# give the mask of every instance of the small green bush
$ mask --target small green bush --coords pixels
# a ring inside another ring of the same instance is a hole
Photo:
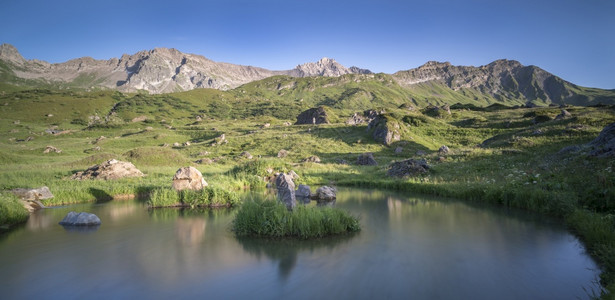
[[[295,237],[303,239],[324,237],[325,236],[360,231],[359,219],[340,209],[327,207],[323,208],[319,207],[298,206],[292,211],[288,211],[285,205],[277,201],[263,201],[257,200],[244,202],[238,212],[233,222],[232,228],[237,236],[245,236],[268,237],[278,238],[285,237]]]

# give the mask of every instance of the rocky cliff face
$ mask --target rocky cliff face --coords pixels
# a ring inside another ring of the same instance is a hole
[[[392,75],[401,86],[410,86],[426,82],[437,82],[443,84],[456,91],[464,89],[473,89],[490,95],[497,99],[525,99],[529,101],[539,99],[548,103],[563,103],[563,100],[574,96],[568,87],[574,87],[574,85],[535,66],[524,66],[515,60],[497,60],[487,65],[478,67],[466,66],[454,66],[447,62],[442,63],[431,61],[415,69],[398,72]]]
[[[190,90],[198,88],[211,88],[223,90],[231,89],[246,83],[277,75],[288,75],[297,77],[316,76],[337,76],[353,73],[372,73],[367,70],[360,69],[355,67],[349,69],[330,59],[324,58],[318,62],[303,64],[292,70],[284,71],[273,71],[257,67],[237,65],[212,61],[200,55],[182,53],[176,49],[158,48],[148,51],[142,51],[132,55],[125,54],[120,58],[113,58],[109,60],[98,60],[88,57],[79,58],[62,63],[54,64],[36,60],[25,60],[13,45],[3,44],[0,48],[0,59],[9,66],[14,75],[19,78],[43,80],[50,83],[62,83],[85,88],[101,87],[126,91],[146,90],[152,93],[161,93]]]

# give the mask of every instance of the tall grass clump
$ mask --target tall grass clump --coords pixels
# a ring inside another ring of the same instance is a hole
[[[7,227],[27,221],[29,214],[28,212],[20,202],[17,197],[11,194],[5,193],[0,193],[0,230],[3,227]]]
[[[228,207],[236,205],[240,202],[240,198],[236,192],[227,190],[219,187],[205,187],[204,189],[197,191],[189,190],[177,191],[172,188],[158,188],[151,191],[148,204],[152,208],[167,207]]]
[[[279,238],[286,237],[294,237],[303,239],[316,238],[332,235],[360,231],[360,226],[358,218],[351,215],[346,211],[339,209],[327,207],[323,208],[319,207],[298,206],[292,211],[287,210],[285,205],[277,201],[267,201],[256,200],[244,202],[238,212],[231,227],[237,236],[249,236]]]

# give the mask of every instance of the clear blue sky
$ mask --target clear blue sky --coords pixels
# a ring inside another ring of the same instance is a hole
[[[449,61],[453,64],[479,66],[501,58],[517,60],[526,65],[535,65],[578,85],[615,89],[615,0],[506,0],[408,0],[330,1],[312,0],[220,0],[216,1],[156,0],[143,1],[89,0],[68,1],[62,0],[0,0],[0,43],[14,44],[25,58],[59,62],[83,56],[106,59],[158,47],[175,48],[183,52],[199,54],[214,60],[262,67],[275,70],[290,69],[301,63],[330,57],[347,66],[355,65],[377,72],[391,73],[416,67],[430,60]]]

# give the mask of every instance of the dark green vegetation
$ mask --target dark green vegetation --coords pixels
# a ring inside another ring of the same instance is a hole
[[[3,192],[0,192],[0,232],[9,228],[10,225],[15,224],[22,223],[28,220],[29,214],[27,210],[23,206],[16,197],[11,194]]]
[[[161,95],[130,94],[108,91],[87,92],[72,90],[2,90],[0,97],[0,189],[48,186],[56,197],[42,202],[49,205],[91,201],[106,201],[122,195],[133,195],[161,206],[185,205],[196,206],[216,204],[209,191],[198,193],[177,193],[169,189],[174,172],[180,167],[192,165],[201,171],[215,193],[265,187],[263,179],[276,171],[295,170],[300,176],[296,184],[331,184],[392,189],[440,195],[527,209],[561,217],[582,238],[589,252],[603,265],[602,285],[610,291],[615,291],[615,190],[613,178],[615,159],[589,156],[587,151],[558,153],[564,147],[588,143],[608,124],[615,122],[615,110],[612,106],[566,107],[571,117],[555,120],[561,108],[545,107],[512,109],[487,96],[476,97],[433,84],[411,91],[402,88],[385,75],[350,75],[337,78],[308,78],[274,77],[251,83],[230,91],[203,90]],[[143,178],[122,179],[115,181],[75,181],[68,179],[72,173],[112,158],[129,161],[146,174]],[[387,124],[396,124],[401,138],[388,146],[375,142],[366,125],[350,126],[342,122],[351,115],[366,109],[385,109]],[[385,176],[390,161],[424,157],[432,168],[426,175],[400,179]],[[324,104],[337,116],[337,122],[327,125],[289,125],[302,110]],[[379,166],[358,166],[354,164],[359,153],[373,152]],[[451,114],[426,110],[428,100],[432,104],[451,103]],[[614,103],[609,91],[594,90],[600,97],[604,103]],[[61,149],[61,153],[42,153],[48,144]],[[301,162],[312,155],[318,156],[323,163]],[[438,147],[447,145],[452,151],[444,155],[438,154]],[[276,158],[282,148],[289,152],[285,158]],[[8,224],[20,221],[24,217],[10,217]],[[250,160],[240,154],[247,150],[254,158]],[[1,198],[2,207],[7,207],[7,199]]]
[[[360,229],[359,220],[355,217],[350,215],[343,210],[329,207],[320,207],[299,205],[292,211],[287,210],[285,205],[277,201],[246,201],[242,204],[232,225],[233,231],[239,236],[252,236],[277,238],[286,237],[298,237],[303,239],[314,238],[359,231]]]

